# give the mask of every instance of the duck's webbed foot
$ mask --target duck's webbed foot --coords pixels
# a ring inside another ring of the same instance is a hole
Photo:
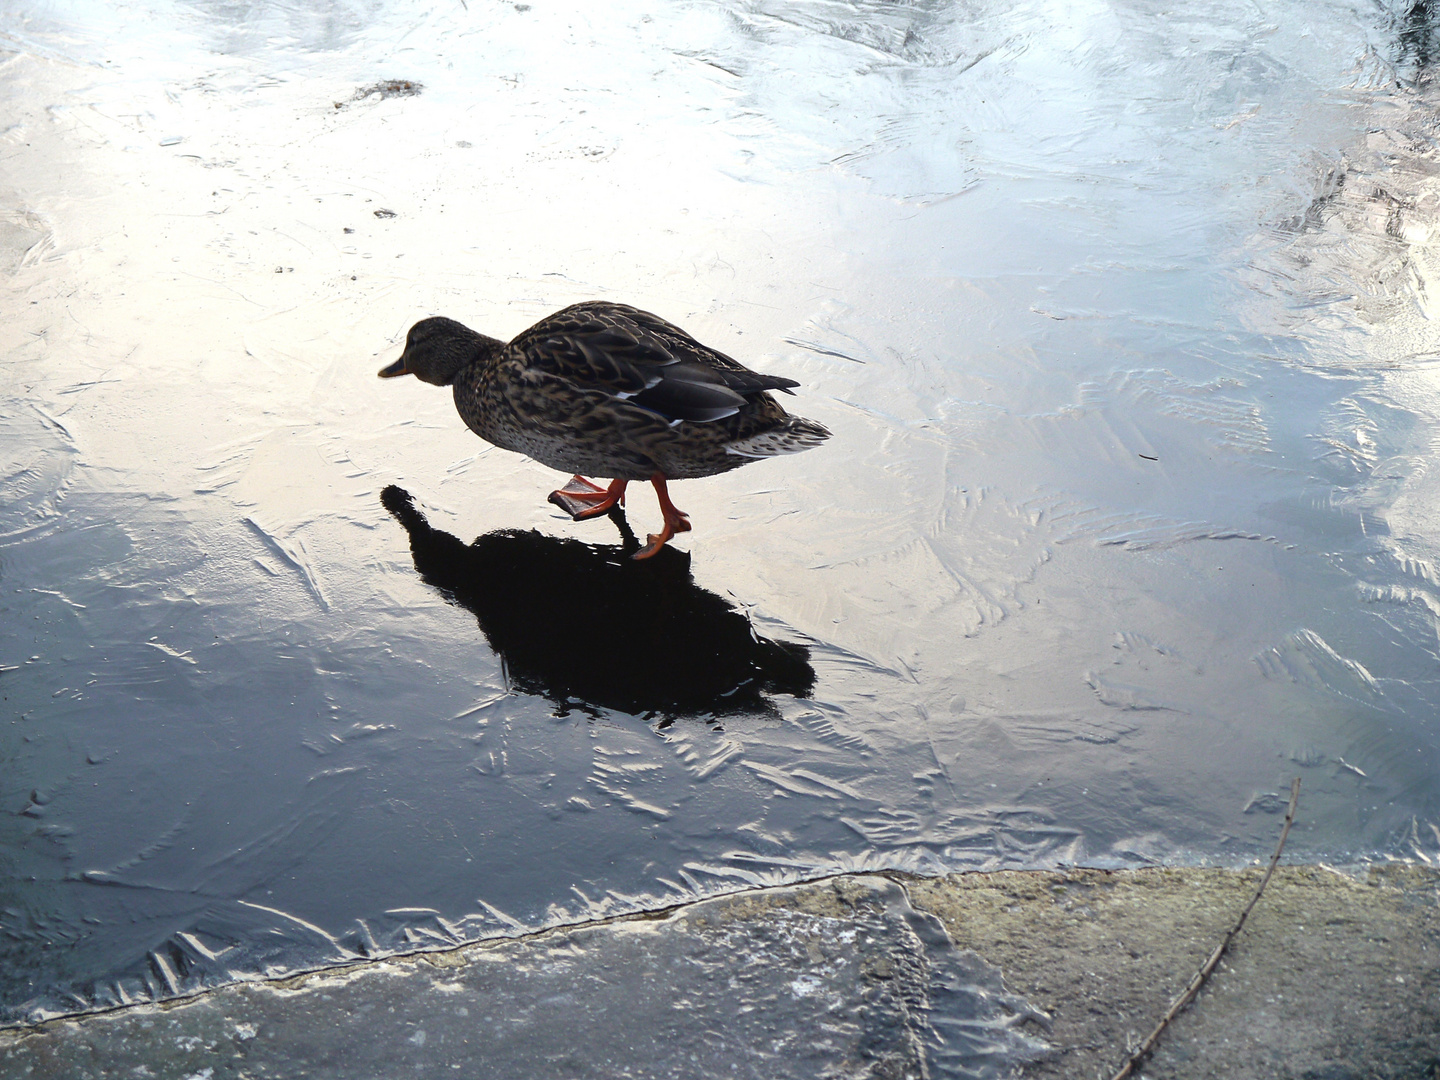
[[[664,526],[661,533],[648,535],[648,544],[631,557],[637,560],[647,559],[658,553],[664,545],[678,533],[690,531],[692,527],[686,514],[675,507],[668,496],[664,474],[656,473],[650,479],[657,493],[664,518]]]
[[[616,505],[624,506],[624,495],[628,480],[613,480],[608,488],[603,488],[576,474],[564,487],[553,492],[548,497],[548,501],[564,510],[575,520],[585,520],[606,514]]]

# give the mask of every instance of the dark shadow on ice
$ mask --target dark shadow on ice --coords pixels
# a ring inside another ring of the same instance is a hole
[[[1402,78],[1409,74],[1409,81],[1418,84],[1427,80],[1429,71],[1440,51],[1440,41],[1437,37],[1435,0],[1415,0],[1399,19],[1397,70],[1402,73]]]
[[[407,491],[391,484],[381,494],[382,505],[407,529],[417,572],[452,601],[473,611],[489,644],[503,660],[513,689],[545,696],[563,707],[579,705],[666,716],[775,712],[770,694],[809,696],[815,680],[807,646],[757,637],[748,619],[722,597],[693,583],[689,554],[667,547],[643,563],[627,557],[638,546],[621,516],[616,518],[626,542],[623,547],[595,545],[518,530],[491,531],[467,546],[459,538],[431,527]]]

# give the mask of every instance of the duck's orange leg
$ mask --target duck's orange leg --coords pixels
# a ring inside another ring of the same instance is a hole
[[[549,494],[548,501],[570,514],[574,520],[585,520],[606,514],[613,506],[624,506],[624,494],[628,481],[619,479],[612,481],[608,488],[602,488],[577,473],[563,488]]]
[[[656,491],[664,519],[664,528],[660,534],[649,534],[647,545],[631,557],[638,560],[652,557],[677,533],[690,531],[692,527],[686,514],[675,507],[669,498],[664,475],[657,471],[650,479]]]

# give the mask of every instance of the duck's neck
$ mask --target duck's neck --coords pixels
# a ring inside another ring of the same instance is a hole
[[[467,367],[473,364],[481,367],[485,367],[492,363],[494,357],[505,347],[506,342],[481,334],[472,332],[472,339],[468,342],[469,352],[461,367]],[[451,376],[451,383],[461,368],[457,368],[456,373]]]
[[[504,342],[475,332],[463,327],[458,327],[464,333],[456,333],[445,340],[437,350],[433,363],[431,376],[427,380],[443,386],[453,384],[461,372],[473,364],[484,367],[505,346]]]

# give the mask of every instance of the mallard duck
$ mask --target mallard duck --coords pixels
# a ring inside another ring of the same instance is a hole
[[[678,533],[692,529],[688,517],[669,500],[666,481],[715,475],[758,459],[810,449],[831,435],[822,424],[786,413],[767,391],[791,392],[795,380],[756,373],[654,314],[623,304],[597,301],[572,305],[541,320],[508,343],[480,334],[444,316],[423,319],[410,329],[402,357],[378,372],[383,379],[410,374],[429,384],[452,387],[457,411],[471,430],[493,444],[529,456],[554,469],[574,474],[566,485],[548,498],[577,521],[597,517],[624,503],[625,487],[632,481],[649,480],[656,490],[665,524],[633,558],[650,558]],[[606,488],[592,482],[587,476],[612,479]]]

